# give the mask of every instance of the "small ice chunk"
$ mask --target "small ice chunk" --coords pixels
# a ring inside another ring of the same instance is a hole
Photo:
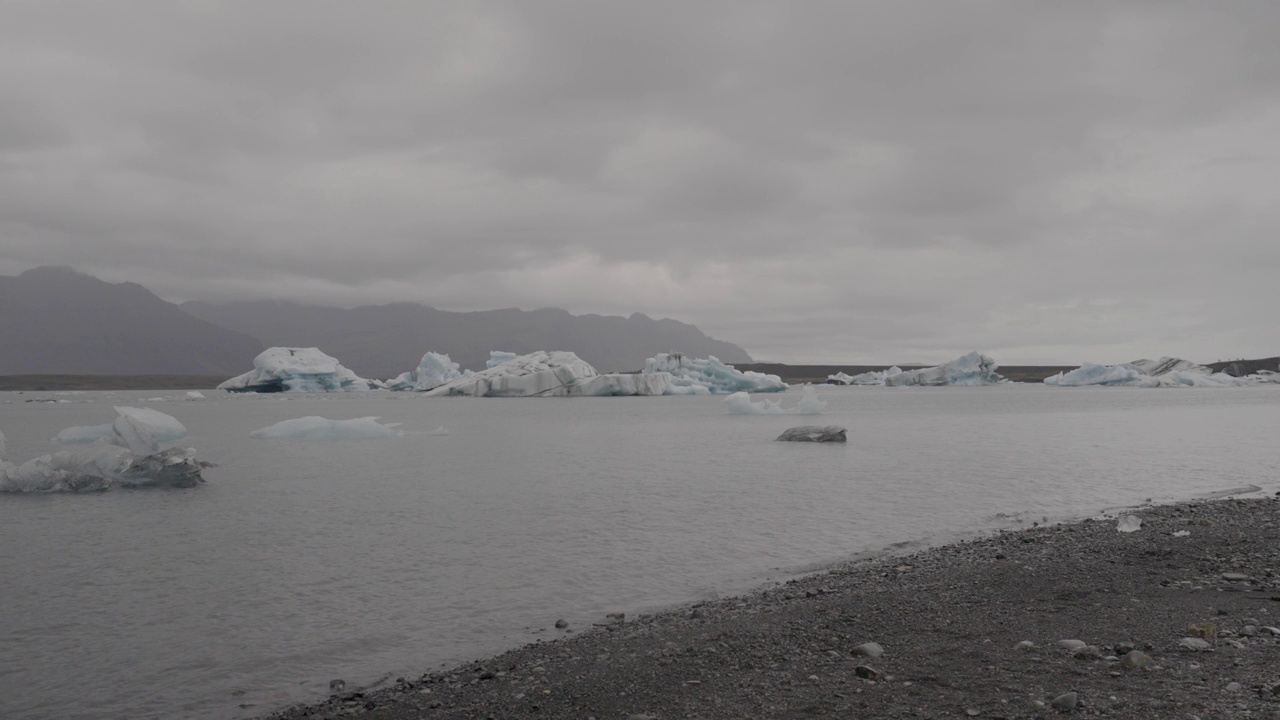
[[[449,430],[443,426],[439,426],[434,430],[422,434],[432,436],[449,436]]]
[[[1117,531],[1125,533],[1129,533],[1134,532],[1140,529],[1142,525],[1142,520],[1136,516],[1132,515],[1127,515],[1120,518],[1117,525]]]
[[[803,386],[801,393],[801,397],[797,405],[790,407],[783,407],[780,400],[763,399],[759,402],[753,402],[750,395],[745,392],[735,392],[724,399],[731,414],[776,414],[799,415],[813,415],[820,414],[825,411],[827,403],[819,399],[816,392],[812,386]]]
[[[110,440],[114,435],[114,429],[111,423],[99,424],[101,425],[83,426],[73,426],[60,431],[51,441],[58,443],[91,443],[100,440]]]
[[[187,428],[173,416],[148,408],[122,407],[118,406],[114,408],[120,415],[130,417],[144,427],[157,441],[166,442],[179,439],[187,435]]]
[[[207,398],[199,391],[187,391],[184,396],[186,400],[202,400]]]
[[[261,438],[334,440],[349,439],[372,439],[402,436],[403,432],[395,428],[400,423],[382,424],[377,422],[378,417],[366,417],[347,420],[332,420],[317,416],[308,416],[282,421],[250,433],[250,437]]]

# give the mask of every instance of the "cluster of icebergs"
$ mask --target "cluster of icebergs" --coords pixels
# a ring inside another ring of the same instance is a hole
[[[387,382],[360,378],[336,360],[315,348],[275,348],[263,352],[254,361],[254,370],[222,383],[218,388],[234,392],[325,392],[380,389],[414,391],[436,396],[509,397],[536,397],[728,394],[739,392],[781,392],[788,387],[778,376],[739,371],[713,357],[695,360],[678,353],[663,353],[647,360],[644,372],[602,374],[571,351],[536,352],[518,356],[511,352],[493,351],[485,369],[477,372],[462,369],[446,355],[428,351],[415,369]]]
[[[1062,387],[1094,386],[1157,387],[1228,387],[1280,382],[1280,374],[1268,371],[1262,371],[1254,375],[1239,377],[1213,372],[1211,368],[1178,358],[1164,357],[1157,360],[1142,359],[1118,365],[1106,365],[1086,363],[1074,370],[1059,373],[1044,380],[1047,385]]]
[[[191,487],[202,482],[202,464],[195,459],[193,448],[163,447],[162,443],[186,436],[186,429],[176,418],[149,408],[115,407],[118,416],[112,424],[69,428],[54,437],[55,442],[82,444],[80,448],[43,455],[18,465],[7,461],[4,436],[0,433],[0,492],[80,492],[105,490],[114,487],[141,487],[148,486]]]
[[[1005,378],[996,373],[998,366],[991,357],[975,351],[962,356],[946,364],[934,367],[905,370],[895,366],[882,371],[874,371],[851,376],[842,372],[828,377],[828,382],[839,385],[884,386],[984,386],[1006,382]]]

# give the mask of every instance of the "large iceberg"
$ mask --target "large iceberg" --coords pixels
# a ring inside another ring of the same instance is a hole
[[[282,421],[251,432],[250,436],[256,438],[275,438],[321,440],[356,439],[373,439],[402,436],[402,432],[395,427],[400,423],[380,424],[377,417],[366,417],[347,420],[332,420],[317,416],[309,416]]]
[[[195,460],[192,448],[163,448],[155,433],[172,435],[182,424],[170,416],[145,408],[119,407],[110,441],[100,440],[77,450],[47,454],[18,465],[6,461],[3,435],[0,435],[0,492],[80,492],[106,490],[112,487],[139,487],[148,486],[191,487],[202,482],[202,464]]]
[[[254,369],[220,384],[217,389],[239,392],[271,393],[278,392],[327,392],[369,390],[379,388],[379,383],[358,377],[355,373],[341,365],[337,359],[327,355],[316,348],[271,347],[254,358]]]
[[[401,390],[426,391],[473,374],[470,370],[461,370],[459,364],[451,361],[449,355],[427,352],[422,358],[417,369],[402,374],[396,378],[387,382],[386,387],[391,390]]]
[[[1267,381],[1255,376],[1239,378],[1223,373],[1214,373],[1210,368],[1177,358],[1163,357],[1157,360],[1142,359],[1117,365],[1104,365],[1086,362],[1076,369],[1046,378],[1043,382],[1048,385],[1062,387],[1094,386],[1129,387],[1228,387],[1245,385]]]
[[[428,391],[429,396],[518,397],[545,396],[567,396],[581,392],[571,392],[570,388],[579,382],[592,380],[598,376],[596,369],[572,352],[564,351],[547,352],[541,351],[509,359],[475,373],[459,378]]]
[[[994,371],[999,367],[991,357],[975,351],[962,356],[946,364],[935,367],[909,370],[893,375],[886,376],[885,381],[886,386],[982,386],[998,384],[1006,380]]]
[[[763,399],[759,402],[752,402],[750,394],[743,392],[734,393],[725,398],[730,414],[760,414],[813,415],[820,414],[826,410],[827,403],[818,398],[814,387],[805,385],[802,389],[801,399],[794,407],[783,407],[780,400]]]
[[[787,390],[788,386],[779,376],[750,371],[743,372],[723,363],[713,356],[703,359],[690,358],[680,353],[662,353],[646,360],[644,374],[666,373],[671,375],[673,388],[667,394],[731,394],[737,392],[779,392]]]
[[[903,370],[895,365],[883,371],[871,371],[851,376],[843,372],[839,372],[828,376],[828,381],[832,384],[841,385],[881,386],[886,384],[887,378],[901,374]]]

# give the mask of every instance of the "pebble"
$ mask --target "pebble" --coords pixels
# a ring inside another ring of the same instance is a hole
[[[1122,656],[1136,649],[1136,645],[1131,642],[1119,642],[1114,647],[1114,651],[1116,655]]]
[[[868,679],[874,681],[880,680],[884,674],[870,666],[864,665],[859,665],[855,667],[855,675],[860,678]]]
[[[1263,626],[1261,629],[1262,632],[1267,633],[1273,636],[1280,636],[1280,628],[1272,626]]]
[[[1072,656],[1078,659],[1089,660],[1095,660],[1102,657],[1102,652],[1097,646],[1091,645],[1077,648],[1072,651]]]
[[[1086,642],[1076,639],[1064,639],[1058,641],[1057,645],[1069,651],[1074,651],[1087,646]]]
[[[1023,640],[1016,644],[1014,647],[1015,650],[1020,650],[1025,651],[1033,649],[1035,645],[1032,641],[1028,640]]]
[[[567,627],[569,623],[564,619],[558,619],[555,623],[555,628],[559,629],[563,629]]]
[[[1242,685],[1238,682],[1232,682],[1228,683],[1225,687],[1225,690],[1229,692],[1238,692],[1242,689]]]
[[[1236,582],[1249,580],[1249,576],[1243,573],[1231,572],[1226,572],[1221,575],[1223,580]]]
[[[1058,696],[1052,700],[1051,705],[1054,708],[1062,712],[1072,712],[1076,707],[1078,703],[1078,696],[1076,692],[1068,692]]]
[[[1179,642],[1180,647],[1189,649],[1195,651],[1207,650],[1211,647],[1210,643],[1202,638],[1184,637]]]
[[[329,686],[330,691],[334,693],[342,692],[345,688],[346,684],[344,680],[340,679],[335,679],[330,681]]]
[[[1150,656],[1143,652],[1138,650],[1132,650],[1124,655],[1121,659],[1121,665],[1127,668],[1138,669],[1148,667],[1152,665],[1154,661]]]
[[[884,650],[882,646],[875,642],[868,642],[857,646],[852,650],[852,654],[856,656],[875,658],[879,658],[884,654]]]

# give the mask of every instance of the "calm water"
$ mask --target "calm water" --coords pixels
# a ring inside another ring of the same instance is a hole
[[[1252,483],[1276,491],[1280,462],[1273,437],[1280,418],[1280,387],[1156,390],[1013,386],[989,388],[839,388],[820,391],[831,406],[822,417],[730,416],[720,398],[438,399],[408,395],[216,397],[196,402],[143,402],[160,392],[58,395],[71,403],[24,403],[48,393],[0,393],[0,426],[17,461],[50,451],[49,438],[66,426],[110,422],[113,404],[149,405],[186,423],[200,457],[217,463],[197,489],[123,491],[77,496],[0,496],[0,718],[234,718],[321,696],[333,677],[357,686],[386,675],[412,675],[555,634],[552,623],[563,616],[579,629],[613,611],[637,612],[758,585],[816,565],[906,541],[935,542],[978,530],[1096,513],[1111,506],[1182,498]],[[376,414],[412,433],[447,426],[451,435],[334,442],[251,440],[249,431],[303,414],[342,419]],[[849,427],[847,446],[773,443],[781,429],[812,422]]]

